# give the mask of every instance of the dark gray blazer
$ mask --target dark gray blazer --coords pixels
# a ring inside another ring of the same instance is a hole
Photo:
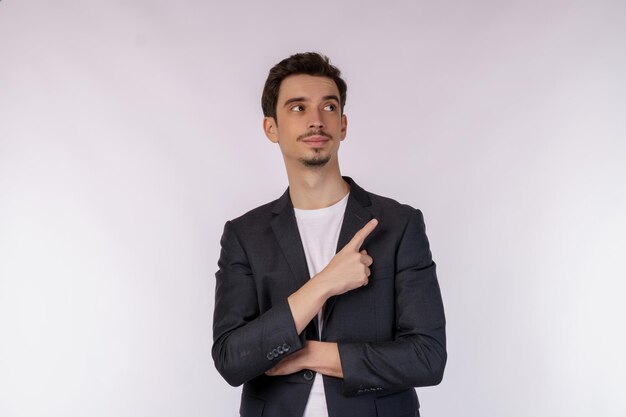
[[[446,363],[445,316],[439,287],[421,212],[409,206],[365,191],[349,177],[343,177],[351,187],[337,248],[337,252],[374,216],[380,223],[361,245],[374,260],[368,285],[328,299],[324,311],[324,325],[321,341],[337,342],[344,378],[323,377],[329,417],[419,417],[419,405],[414,387],[436,385],[441,381]],[[279,199],[259,207],[225,224],[216,280],[212,354],[217,370],[233,386],[244,384],[240,410],[241,417],[302,417],[315,374],[308,370],[285,376],[270,377],[263,374],[284,357],[302,348],[306,339],[319,340],[316,319],[298,336],[286,298],[310,279],[288,188]]]

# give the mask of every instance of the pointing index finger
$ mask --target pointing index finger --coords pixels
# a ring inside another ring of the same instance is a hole
[[[349,244],[357,251],[358,251],[364,241],[367,237],[376,227],[378,223],[378,219],[371,219],[366,225],[357,232],[355,234]]]

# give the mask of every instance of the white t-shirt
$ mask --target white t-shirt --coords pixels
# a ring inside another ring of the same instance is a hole
[[[339,236],[349,193],[339,201],[331,206],[320,209],[308,210],[294,208],[295,215],[305,254],[310,277],[314,276],[326,267],[336,252]],[[313,385],[304,413],[303,417],[328,417],[323,381],[322,376],[316,373]],[[323,325],[321,311],[318,314],[319,334],[321,335]]]

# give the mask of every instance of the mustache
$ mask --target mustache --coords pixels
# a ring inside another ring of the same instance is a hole
[[[323,130],[316,130],[314,131],[308,131],[301,135],[297,137],[297,140],[302,140],[310,137],[317,136],[321,136],[326,137],[331,140],[333,140],[333,136]]]

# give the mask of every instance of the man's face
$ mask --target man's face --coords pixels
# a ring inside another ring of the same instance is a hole
[[[268,138],[279,145],[287,164],[297,161],[307,167],[319,167],[323,166],[337,156],[339,144],[346,136],[347,121],[346,116],[341,114],[338,88],[332,79],[324,77],[300,74],[287,77],[282,81],[279,92],[276,111],[277,118],[268,117],[264,118],[264,130]]]

